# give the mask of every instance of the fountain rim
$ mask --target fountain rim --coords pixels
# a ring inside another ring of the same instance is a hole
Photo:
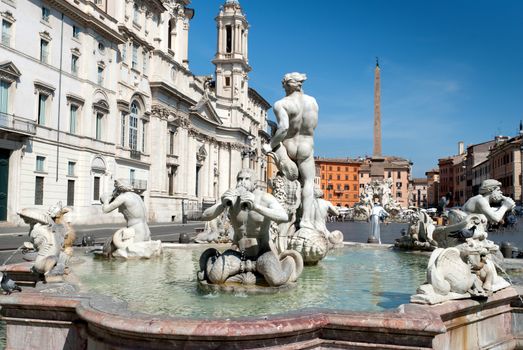
[[[166,315],[152,315],[129,310],[123,301],[104,295],[92,294],[58,295],[54,294],[44,295],[32,291],[0,297],[0,306],[5,310],[11,308],[65,311],[74,313],[83,321],[111,332],[162,337],[189,337],[208,338],[255,337],[260,338],[272,336],[276,334],[287,334],[318,331],[325,328],[350,328],[355,330],[376,329],[387,329],[402,333],[428,333],[435,335],[445,332],[446,329],[440,314],[459,309],[480,306],[479,302],[472,300],[460,300],[438,305],[404,304],[395,309],[378,312],[352,311],[315,308],[307,308],[274,315],[203,319],[175,317]],[[517,294],[513,288],[507,288],[496,293],[493,299],[515,298]],[[113,311],[101,311],[101,307],[110,307]]]

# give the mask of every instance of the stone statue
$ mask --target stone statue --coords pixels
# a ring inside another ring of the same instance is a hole
[[[379,244],[381,244],[380,221],[380,219],[384,219],[384,218],[389,216],[388,214],[380,204],[378,201],[373,207],[370,214],[370,236],[375,238]]]
[[[371,212],[375,202],[380,202],[383,208],[389,216],[396,217],[401,211],[401,206],[392,196],[392,184],[393,186],[392,177],[385,180],[373,180],[370,184],[366,184],[360,196],[360,201],[354,205],[355,220],[369,221],[370,219]]]
[[[273,157],[280,173],[274,179],[273,193],[288,214],[289,220],[279,224],[273,223],[270,230],[278,252],[282,252],[288,249],[297,251],[302,255],[305,264],[316,264],[326,255],[329,249],[329,240],[324,226],[324,218],[318,221],[318,206],[314,194],[315,165],[314,160],[314,133],[318,120],[318,106],[314,98],[303,93],[302,85],[307,75],[295,72],[286,74],[281,82],[287,96],[273,104],[278,126],[269,144],[263,145],[263,151]],[[342,240],[342,235],[336,233],[336,237],[330,236],[335,241]]]
[[[489,222],[498,223],[503,217],[506,212],[513,209],[515,204],[512,199],[504,196],[500,189],[501,184],[498,180],[488,179],[483,182],[479,190],[479,194],[469,199],[463,206],[463,210],[451,210],[448,216],[450,225],[436,227],[433,234],[433,238],[439,248],[434,251],[429,262],[429,271],[433,278],[428,278],[428,285],[420,286],[420,294],[411,298],[417,301],[423,301],[431,303],[452,299],[473,296],[486,296],[510,284],[497,275],[497,270],[504,260],[497,245],[488,239],[487,225]],[[466,279],[464,272],[456,267],[456,255],[465,263],[474,277]],[[463,286],[450,281],[461,281],[466,286],[471,285],[470,289],[465,291]],[[453,261],[451,265],[439,262],[440,260]],[[490,204],[500,204],[499,208],[493,208]],[[445,283],[441,281],[442,276],[450,283]],[[455,292],[457,296],[450,293]]]
[[[54,282],[61,281],[63,275],[66,271],[66,265],[72,255],[75,236],[74,231],[70,225],[65,222],[63,215],[70,211],[70,209],[62,206],[61,201],[47,210],[35,208],[24,208],[17,213],[30,227],[29,236],[30,240],[24,243],[22,251],[23,251],[25,260],[34,261],[32,269],[33,271],[44,275],[47,282]]]
[[[206,222],[205,226],[204,231],[198,234],[193,240],[197,243],[231,243],[233,238],[234,231],[232,229],[228,215],[228,210],[224,210],[222,214],[211,220]]]
[[[506,212],[512,210],[515,206],[514,200],[508,197],[503,196],[500,188],[501,184],[498,180],[489,179],[483,181],[479,190],[479,194],[469,199],[462,207],[463,212],[470,214],[484,214],[488,221],[495,223],[499,223],[503,218]],[[496,204],[501,204],[501,207],[495,209],[490,206],[491,203]]]
[[[127,227],[117,230],[110,241],[104,247],[104,255],[111,257],[132,258],[148,258],[161,254],[161,241],[152,241],[150,238],[150,231],[146,219],[146,213],[145,204],[138,194],[133,191],[133,187],[115,179],[113,192],[105,194],[100,198],[102,205],[102,212],[108,213],[116,209],[123,215],[127,222]]]
[[[285,222],[277,223],[273,221],[271,224],[271,236],[275,244],[276,248],[279,254],[288,249],[289,238],[295,234],[297,219],[297,211],[301,203],[301,186],[298,180],[291,181],[284,176],[282,172],[277,172],[276,176],[271,181],[271,187],[273,196],[275,197],[285,210],[289,218],[289,220]]]
[[[408,235],[404,236],[399,239],[396,239],[395,246],[404,249],[411,249],[431,251],[438,247],[438,243],[434,240],[433,235],[436,227],[434,222],[426,211],[427,210],[417,209],[412,211],[411,215],[409,209],[409,220]]]
[[[303,268],[303,260],[298,252],[287,250],[279,254],[276,250],[270,235],[270,227],[272,220],[278,223],[290,220],[287,213],[279,202],[270,194],[257,189],[255,176],[253,171],[249,169],[242,169],[237,176],[237,184],[236,188],[228,190],[222,195],[220,202],[204,211],[202,220],[211,220],[222,214],[227,207],[234,231],[233,248],[222,253],[213,248],[206,250],[200,258],[200,271],[197,276],[201,283],[215,285],[240,284],[247,286],[257,284],[267,284],[272,287],[283,286],[296,281]]]
[[[314,152],[314,131],[318,122],[318,105],[314,98],[303,93],[302,84],[307,78],[305,74],[295,72],[286,74],[281,82],[287,96],[274,104],[274,111],[278,123],[278,127],[269,144],[263,146],[264,151],[274,155],[278,169],[291,181],[299,179],[301,186],[301,207],[302,214],[299,224],[300,228],[314,229],[312,222],[314,197],[313,193],[315,172]]]
[[[428,263],[427,274],[427,283],[419,287],[416,295],[411,296],[411,302],[417,303],[432,304],[440,303],[449,300],[477,297],[488,297],[494,292],[509,286],[510,284],[502,278],[498,276],[492,262],[489,258],[489,253],[485,248],[474,249],[474,248],[464,251],[457,248],[438,248],[433,251]]]
[[[338,209],[329,201],[323,199],[323,192],[320,188],[316,187],[314,190],[315,197],[314,208],[314,221],[313,221],[315,229],[320,232],[323,232],[328,242],[330,248],[337,248],[343,246],[343,234],[340,230],[329,231],[326,226],[327,218],[329,214],[336,216],[340,216]]]

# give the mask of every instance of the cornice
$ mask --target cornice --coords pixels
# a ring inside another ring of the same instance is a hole
[[[48,3],[56,8],[78,23],[87,27],[93,27],[97,33],[109,40],[114,42],[117,44],[121,44],[125,42],[121,34],[107,25],[90,13],[86,13],[66,0],[47,0]],[[106,13],[102,12],[104,17],[116,24],[116,20]],[[94,6],[94,11],[99,12],[98,7]],[[85,4],[90,5],[84,1],[81,2]]]
[[[119,24],[118,25],[118,29],[121,34],[123,34],[123,37],[128,37],[132,40],[136,42],[147,49],[149,51],[150,51],[154,50],[154,46],[149,43],[138,35],[132,30],[125,26],[125,25],[121,23]]]
[[[151,91],[154,87],[155,88],[166,91],[166,92],[171,94],[190,105],[195,105],[196,101],[184,94],[178,90],[173,86],[163,81],[150,81],[149,86],[150,84]]]

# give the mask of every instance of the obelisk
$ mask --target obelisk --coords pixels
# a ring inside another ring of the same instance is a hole
[[[375,77],[374,88],[374,124],[373,155],[371,159],[370,170],[370,175],[371,179],[376,180],[380,180],[384,178],[384,159],[382,155],[381,122],[380,91],[380,69],[378,59],[376,57]]]
[[[373,157],[381,157],[382,153],[381,132],[381,121],[380,98],[380,69],[378,59],[376,58],[375,76],[374,89],[374,140]]]

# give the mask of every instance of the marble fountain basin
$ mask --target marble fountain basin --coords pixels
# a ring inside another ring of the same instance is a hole
[[[37,284],[35,288],[24,288],[24,292],[0,297],[1,314],[6,326],[6,348],[11,349],[202,349],[247,349],[262,348],[285,349],[362,349],[366,348],[447,349],[469,349],[500,344],[506,349],[516,348],[520,343],[520,304],[517,290],[510,288],[500,291],[486,301],[462,300],[433,306],[409,304],[410,297],[424,281],[428,256],[392,250],[386,246],[350,245],[330,253],[319,265],[306,268],[295,288],[270,295],[252,295],[202,292],[197,286],[196,277],[199,256],[209,245],[167,245],[162,258],[137,261],[105,261],[96,259],[82,251],[77,251],[71,265],[71,273],[64,284]]]

